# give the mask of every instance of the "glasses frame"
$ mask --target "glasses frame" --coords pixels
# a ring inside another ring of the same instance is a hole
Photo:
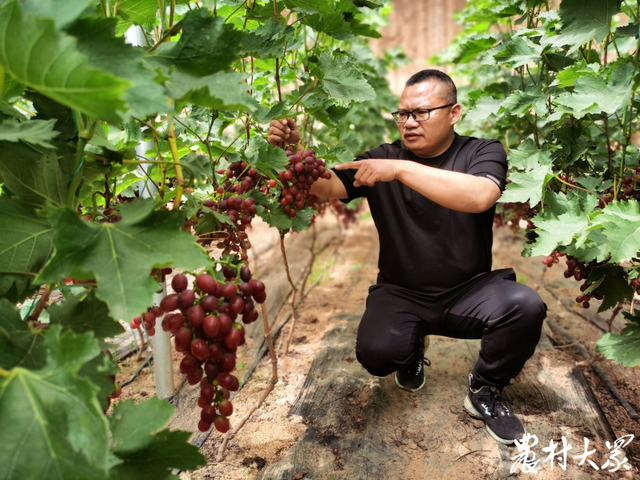
[[[427,111],[427,118],[422,120],[417,119],[415,111],[404,111],[401,113],[405,113],[410,116],[418,123],[424,122],[429,120],[431,115],[432,111],[441,109],[455,105],[455,103],[445,105],[428,109],[421,108],[420,111]],[[409,118],[408,116],[406,121],[399,121],[398,116],[401,112],[400,111],[396,111],[391,113],[394,119],[397,124],[404,124]]]

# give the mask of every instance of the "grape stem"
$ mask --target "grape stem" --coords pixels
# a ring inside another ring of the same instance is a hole
[[[281,251],[286,273],[287,277],[292,289],[292,293],[289,302],[291,309],[292,317],[292,321],[290,330],[284,347],[284,355],[288,354],[290,344],[293,333],[297,319],[295,308],[295,300],[297,289],[291,277],[287,259],[286,251],[284,241],[284,235],[282,232],[280,236]]]
[[[46,285],[43,290],[40,298],[36,306],[34,311],[29,315],[28,320],[36,322],[44,309],[48,301],[51,290],[50,286]]]
[[[554,179],[555,178],[560,182],[573,188],[584,191],[585,192],[595,196],[599,198],[599,196],[595,193],[583,188],[573,184],[571,184],[561,179],[558,175],[554,175]]]
[[[264,330],[264,337],[267,343],[270,355],[272,367],[272,375],[268,382],[267,386],[262,395],[254,404],[233,430],[229,431],[225,436],[217,452],[216,461],[219,462],[223,461],[226,447],[230,439],[237,434],[246,423],[253,413],[262,405],[264,401],[274,388],[278,380],[277,359],[270,331],[266,306],[263,302],[261,306]]]

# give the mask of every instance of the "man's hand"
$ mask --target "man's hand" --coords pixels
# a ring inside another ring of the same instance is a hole
[[[293,119],[283,119],[281,120],[275,120],[271,121],[268,133],[268,142],[272,145],[278,147],[283,148],[291,144],[295,144],[297,145],[300,140],[300,132],[296,124]]]
[[[394,160],[377,160],[364,160],[336,165],[335,168],[339,170],[352,169],[356,170],[354,186],[372,186],[377,182],[389,182],[397,179],[399,171],[398,166],[398,162]]]

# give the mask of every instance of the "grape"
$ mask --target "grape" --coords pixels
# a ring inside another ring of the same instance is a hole
[[[253,297],[258,303],[264,303],[266,299],[266,294],[263,290],[262,292],[254,292]]]
[[[140,327],[142,322],[141,317],[139,316],[135,316],[131,322],[131,324],[132,328],[136,329]]]
[[[214,362],[219,362],[223,356],[223,352],[221,347],[218,343],[214,343],[210,345],[209,346],[209,359]]]
[[[227,348],[232,350],[237,348],[241,340],[242,335],[239,329],[233,328],[225,337],[225,344]]]
[[[235,296],[230,299],[229,304],[229,310],[237,314],[241,313],[244,309],[244,300],[237,296]]]
[[[226,417],[222,416],[217,416],[214,421],[214,425],[216,429],[217,430],[222,433],[226,433],[230,428],[230,424],[228,419]]]
[[[232,282],[229,282],[222,286],[222,294],[225,298],[229,299],[233,297],[233,296],[237,294],[237,288],[236,284]]]
[[[197,367],[194,371],[187,375],[187,380],[190,385],[195,385],[200,382],[203,376],[203,372],[201,368]]]
[[[168,323],[169,331],[175,335],[180,328],[184,325],[185,321],[184,315],[180,313],[171,314],[167,317],[168,319]]]
[[[177,351],[186,352],[190,348],[192,337],[192,332],[189,328],[181,327],[175,335],[175,342]]]
[[[233,406],[231,402],[227,400],[223,400],[223,401],[219,403],[218,408],[220,412],[223,416],[228,417],[232,415],[233,413]]]
[[[219,334],[225,335],[230,332],[232,328],[233,322],[232,318],[227,314],[225,313],[221,313],[218,318],[219,318],[220,330]]]
[[[190,307],[187,311],[187,322],[194,327],[198,327],[202,325],[205,317],[205,312],[201,305],[195,305]]]
[[[209,402],[212,401],[215,395],[215,390],[213,386],[208,384],[206,384],[201,386],[201,397],[209,401]]]
[[[160,307],[164,312],[168,313],[178,309],[178,294],[170,294],[163,298],[160,303]]]
[[[153,308],[152,306],[151,312],[156,318],[160,318],[164,315],[164,311],[159,307],[158,306],[154,306]]]
[[[207,295],[207,296],[202,297],[200,301],[200,305],[204,310],[206,312],[212,312],[218,309],[219,305],[219,301],[216,297],[211,295]]]
[[[225,353],[222,357],[219,363],[220,365],[220,371],[230,373],[235,369],[236,365],[236,355],[231,353]]]
[[[215,420],[216,416],[216,410],[214,406],[208,405],[203,408],[201,414],[201,419],[203,422],[211,424]]]
[[[251,279],[251,272],[249,268],[247,267],[241,267],[240,272],[240,278],[245,282],[249,282]]]
[[[180,372],[186,375],[192,372],[198,365],[198,360],[190,355],[185,355],[180,363]]]
[[[209,357],[209,352],[208,347],[206,343],[203,339],[198,338],[191,343],[191,352],[195,358],[202,361]]]
[[[211,404],[211,400],[207,400],[207,399],[201,396],[200,396],[197,401],[198,407],[202,408],[201,409]]]
[[[215,295],[216,291],[215,279],[211,275],[207,273],[202,273],[196,277],[196,284],[200,290],[206,293],[211,295]]]
[[[153,327],[149,328],[147,328],[147,333],[149,337],[151,337],[155,335],[155,328]]]
[[[210,429],[211,425],[206,423],[201,420],[200,422],[199,420],[198,427],[199,431],[204,432],[208,431]]]
[[[205,373],[209,378],[215,378],[221,373],[221,369],[219,364],[211,361],[212,360],[207,360],[204,365]]]
[[[258,311],[256,310],[252,310],[252,311],[248,313],[243,316],[243,323],[248,324],[252,323],[258,319],[259,315]]]
[[[203,324],[203,328],[205,332],[209,337],[213,337],[217,336],[220,331],[220,321],[218,317],[214,315],[210,315],[205,317]]]
[[[224,388],[230,389],[230,386],[234,385],[233,384],[233,382],[232,375],[226,372],[221,372],[216,378],[217,381],[220,386]]]
[[[172,280],[172,287],[175,292],[181,292],[185,290],[188,286],[188,280],[186,276],[182,274],[177,274]]]
[[[231,379],[231,386],[229,386],[229,390],[233,391],[237,391],[239,388],[239,381],[236,376],[230,375]]]
[[[230,392],[228,389],[224,388],[220,388],[221,393],[224,400],[228,400],[230,397]]]
[[[195,301],[195,292],[191,290],[186,290],[181,292],[178,296],[178,306],[182,309],[186,309],[192,305]]]
[[[249,281],[249,285],[250,285],[254,293],[259,292],[264,292],[265,290],[265,286],[263,282],[259,280],[253,279]]]

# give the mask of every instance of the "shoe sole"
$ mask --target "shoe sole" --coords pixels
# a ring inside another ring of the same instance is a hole
[[[467,395],[464,400],[464,406],[468,413],[474,417],[484,421],[484,417],[473,405],[470,400],[469,396]],[[498,442],[505,445],[513,445],[515,440],[510,440],[504,439],[497,435],[489,426],[485,421],[486,429],[492,438]]]
[[[404,386],[400,384],[397,377],[397,373],[396,372],[395,378],[395,382],[397,386],[401,389],[406,390],[404,391],[414,392],[418,391],[424,387],[426,383],[426,375],[423,379],[423,380],[422,384],[418,387],[414,389],[411,389]],[[426,352],[429,346],[430,341],[428,335],[424,337],[424,344],[423,357]]]

